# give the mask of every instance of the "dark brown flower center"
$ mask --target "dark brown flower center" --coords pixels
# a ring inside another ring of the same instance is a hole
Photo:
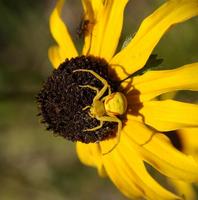
[[[112,122],[104,122],[103,127],[94,131],[84,131],[87,129],[93,128],[99,125],[100,123],[97,119],[90,117],[88,109],[84,110],[82,109],[85,107],[92,104],[94,96],[97,95],[95,91],[89,88],[83,88],[79,85],[88,85],[101,89],[103,85],[96,77],[89,73],[81,72],[83,73],[75,73],[72,71],[79,69],[86,69],[94,71],[107,81],[111,88],[112,92],[117,91],[117,84],[110,79],[108,75],[108,63],[103,59],[91,56],[81,56],[68,60],[68,59],[52,72],[52,74],[43,85],[43,87],[37,96],[37,100],[39,107],[40,113],[38,113],[42,116],[43,122],[47,125],[47,130],[51,130],[54,134],[62,136],[67,139],[73,141],[80,141],[86,143],[101,141],[115,135],[116,131],[117,124]]]

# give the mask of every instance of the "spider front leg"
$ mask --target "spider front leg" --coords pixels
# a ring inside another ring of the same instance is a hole
[[[99,89],[93,86],[89,85],[79,85],[79,87],[84,88],[88,88],[94,90],[96,92],[96,96],[99,92]]]
[[[90,73],[103,83],[103,87],[102,88],[96,95],[93,100],[93,102],[96,100],[98,100],[103,96],[107,89],[108,89],[108,93],[110,96],[111,92],[111,89],[107,81],[98,74],[92,70],[83,69],[80,69],[72,71],[75,72],[80,72],[78,71],[86,72]],[[88,85],[84,85],[87,86],[90,88],[93,86],[89,87]]]
[[[101,128],[102,128],[103,124],[103,121],[100,121],[100,125],[97,126],[93,128],[82,130],[85,131],[95,131]]]
[[[118,127],[116,135],[117,139],[117,141],[115,145],[113,145],[113,147],[109,150],[106,152],[102,153],[102,155],[105,155],[113,151],[119,143],[121,134],[122,124],[121,120],[115,116],[104,116],[100,117],[97,117],[98,120],[105,122],[105,121],[108,122],[114,122],[118,123]]]
[[[99,92],[99,89],[93,86],[89,85],[79,85],[79,87],[84,88],[88,88],[94,90],[96,92],[96,96]],[[89,105],[87,106],[86,106],[82,109],[83,111],[92,107]],[[93,117],[89,112],[89,114],[93,119]]]

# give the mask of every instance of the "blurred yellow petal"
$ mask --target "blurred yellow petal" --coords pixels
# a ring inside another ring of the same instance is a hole
[[[141,158],[139,154],[135,151],[133,147],[134,143],[127,138],[123,132],[119,145],[110,153],[104,156],[103,155],[103,160],[106,171],[109,176],[115,184],[124,194],[130,198],[134,198],[134,197],[138,198],[143,197],[153,200],[159,199],[161,200],[170,199],[177,200],[181,199],[164,188],[159,185],[150,175],[147,171]],[[109,144],[109,142],[105,142],[101,144],[101,148],[109,149],[113,144]]]
[[[140,76],[135,77],[133,80],[133,84],[135,89],[137,89],[140,93],[140,101],[144,101],[149,100],[161,94],[166,93],[171,91],[182,90],[189,90],[198,91],[198,63],[192,63],[194,64],[189,64],[182,67],[171,70],[153,71],[146,72],[146,73]]]
[[[187,127],[198,127],[198,105],[194,104],[186,103],[181,102],[172,100],[166,100],[162,101],[153,101],[145,102],[139,112],[144,116],[144,119],[145,123],[151,126],[159,131],[167,131],[179,129]]]
[[[184,198],[182,199],[189,200],[197,200],[197,195],[195,190],[191,184],[190,183],[186,183],[181,181],[177,181],[172,179],[170,180],[169,181],[169,182],[175,189],[180,196]]]
[[[48,51],[48,55],[49,59],[53,66],[53,67],[57,69],[60,64],[61,63],[65,60],[61,59],[61,57],[59,51],[59,47],[57,46],[53,46],[51,47],[50,47]]]
[[[133,174],[130,172],[126,171],[123,167],[122,161],[119,156],[114,153],[116,152],[112,152],[110,156],[108,155],[104,156],[103,163],[104,161],[105,169],[109,177],[112,181],[117,187],[121,192],[129,198],[138,198],[144,195],[143,194],[143,193],[134,179]]]
[[[90,20],[92,22],[94,22],[96,20],[97,16],[98,12],[99,13],[103,6],[103,2],[100,0],[81,0],[82,2],[83,7],[84,11],[84,16],[85,14],[84,18]]]
[[[189,19],[194,16],[198,15],[198,0],[169,0],[152,14],[144,20],[135,36],[129,44],[111,60],[111,64],[121,66],[122,66],[129,75],[140,69],[144,66],[148,58],[156,45],[164,34],[169,28],[175,24],[182,22]],[[121,72],[123,79],[123,73],[121,68],[115,67],[116,71],[119,77]]]
[[[92,43],[90,51],[90,55],[91,54],[105,58],[107,61],[111,59],[115,52],[118,44],[122,28],[123,23],[123,19],[124,9],[128,1],[128,0],[117,1],[113,0],[107,0],[109,1],[104,1],[104,4],[102,8],[98,14],[96,20],[95,25],[93,29],[92,36]]]
[[[178,133],[180,138],[181,138],[183,149],[182,149],[186,154],[190,154],[194,156],[194,157],[198,162],[198,128],[184,128],[186,129],[181,129],[177,130],[177,135]]]
[[[133,146],[135,150],[139,152],[142,156],[144,160],[150,164],[162,173],[169,177],[187,181],[192,182],[198,182],[198,165],[192,157],[184,154],[173,147],[166,136],[152,131],[143,124],[137,121],[133,120],[128,120],[128,121],[123,130],[127,134],[128,140],[134,141],[137,144]]]
[[[78,157],[79,157],[80,161],[84,164],[89,166],[96,167],[98,169],[98,173],[102,176],[105,176],[106,174],[103,165],[102,161],[100,148],[98,144],[94,143],[84,144],[86,143],[77,142],[76,148]]]
[[[64,4],[64,0],[58,0],[56,5],[50,17],[50,28],[52,35],[56,41],[60,49],[59,48],[59,52],[61,59],[61,61],[63,61],[67,58],[69,59],[78,55],[77,51],[73,43],[67,28],[62,20],[60,14],[61,16],[62,9]]]
[[[98,12],[102,5],[103,5],[101,0],[82,0],[82,3],[84,11],[85,19],[94,20],[97,15]]]
[[[83,51],[82,51],[84,55],[88,54],[91,48],[92,40],[92,33],[94,26],[95,26],[98,13],[103,6],[103,4],[101,0],[82,0],[82,3],[84,11],[84,20],[88,20],[88,30],[87,30],[85,35],[84,42]]]

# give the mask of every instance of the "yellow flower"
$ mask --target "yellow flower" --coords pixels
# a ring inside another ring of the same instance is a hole
[[[177,142],[178,140],[180,144],[180,151],[184,152],[187,155],[191,155],[196,159],[194,160],[198,161],[198,128],[186,128],[184,129],[180,129],[176,131],[177,138]],[[197,199],[197,195],[195,189],[192,184],[181,181],[175,180],[169,180],[170,182],[175,188],[179,194],[185,197],[185,199],[190,200],[195,200]]]
[[[172,100],[163,100],[159,101],[154,98],[168,92],[179,90],[198,90],[198,63],[189,64],[172,70],[158,71],[149,71],[141,75],[126,79],[130,75],[134,74],[144,66],[157,43],[167,30],[174,25],[198,15],[198,0],[169,0],[143,21],[133,39],[119,52],[115,55],[123,24],[123,13],[128,0],[82,0],[84,11],[85,38],[82,53],[87,59],[90,54],[101,62],[100,57],[108,66],[108,70],[112,77],[117,79],[117,81],[124,80],[118,90],[126,96],[128,104],[127,112],[122,121],[122,129],[119,142],[112,151],[105,155],[101,152],[108,152],[118,141],[117,137],[106,139],[93,143],[88,143],[77,142],[77,152],[80,160],[85,164],[89,166],[96,167],[101,176],[108,176],[121,192],[129,198],[165,199],[182,199],[182,197],[176,195],[161,186],[148,172],[144,163],[150,164],[160,172],[170,178],[180,180],[186,182],[198,182],[198,165],[192,157],[179,151],[172,145],[167,137],[160,132],[168,131],[198,126],[198,106],[193,104],[180,102]],[[58,0],[50,18],[50,30],[57,44],[49,49],[49,58],[55,68],[62,69],[65,64],[61,64],[67,59],[73,58],[72,63],[75,62],[79,55],[73,43],[67,28],[60,17],[64,1]],[[55,107],[50,112],[60,113],[60,108]],[[49,81],[54,82],[57,77],[54,75]],[[39,99],[48,97],[40,95]],[[54,74],[61,72],[55,70]],[[59,92],[64,91],[64,86]],[[52,104],[48,100],[46,104]],[[56,96],[52,95],[56,100]]]

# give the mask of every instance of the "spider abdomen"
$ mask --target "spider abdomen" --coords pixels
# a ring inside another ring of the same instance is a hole
[[[120,92],[115,92],[107,96],[104,103],[105,109],[107,113],[115,116],[118,115],[122,115],[126,112],[127,106],[127,100],[125,96]]]

